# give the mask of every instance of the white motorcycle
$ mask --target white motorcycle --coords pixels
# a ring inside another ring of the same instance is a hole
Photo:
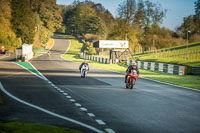
[[[88,72],[88,68],[89,70],[88,65],[84,64],[81,69],[81,77],[84,78],[85,78],[85,77]]]

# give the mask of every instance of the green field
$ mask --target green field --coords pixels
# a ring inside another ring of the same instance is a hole
[[[138,53],[133,57],[136,58],[137,58],[142,61],[162,62],[165,63],[176,64],[190,66],[200,66],[200,43],[198,42],[199,43],[194,43],[187,45],[189,46],[185,45],[174,47],[167,49],[163,49],[157,50],[154,52],[150,51],[143,53]]]
[[[38,124],[23,122],[11,121],[0,121],[0,133],[84,133],[79,131],[66,128],[63,128],[54,126]]]
[[[140,77],[142,77],[156,80],[164,82],[182,86],[187,87],[198,89],[200,89],[200,76],[192,76],[188,75],[182,76],[169,74],[162,72],[155,72],[144,70],[140,70]],[[78,54],[83,45],[83,44],[78,42],[78,41],[73,38],[69,36],[71,39],[71,46],[68,52],[61,56],[64,58],[77,62],[83,62],[84,60],[79,58]],[[115,64],[105,64],[96,62],[89,60],[88,61],[89,65],[98,67],[118,72],[125,73],[127,66]],[[69,37],[68,36],[64,36],[67,37]]]

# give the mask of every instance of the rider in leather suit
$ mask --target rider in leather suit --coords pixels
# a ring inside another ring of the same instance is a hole
[[[127,78],[129,74],[131,71],[132,70],[136,70],[139,77],[139,71],[136,63],[134,62],[135,63],[131,63],[133,64],[129,66],[126,71],[125,80],[125,84],[127,82]]]

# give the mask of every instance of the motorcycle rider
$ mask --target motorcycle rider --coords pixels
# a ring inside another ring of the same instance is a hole
[[[83,65],[87,65],[88,67],[88,72],[89,70],[89,66],[86,60],[79,66],[80,73],[81,71],[81,69]]]
[[[126,71],[125,79],[125,83],[127,83],[127,78],[128,76],[131,71],[132,70],[136,70],[136,71],[139,77],[139,72],[136,62],[133,62],[132,65],[129,66]],[[136,82],[136,78],[135,80],[134,84]]]

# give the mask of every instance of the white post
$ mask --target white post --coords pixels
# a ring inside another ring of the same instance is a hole
[[[151,66],[150,70],[153,71],[155,71],[155,62],[151,62]]]
[[[163,63],[159,63],[159,71],[162,72],[163,72]]]

